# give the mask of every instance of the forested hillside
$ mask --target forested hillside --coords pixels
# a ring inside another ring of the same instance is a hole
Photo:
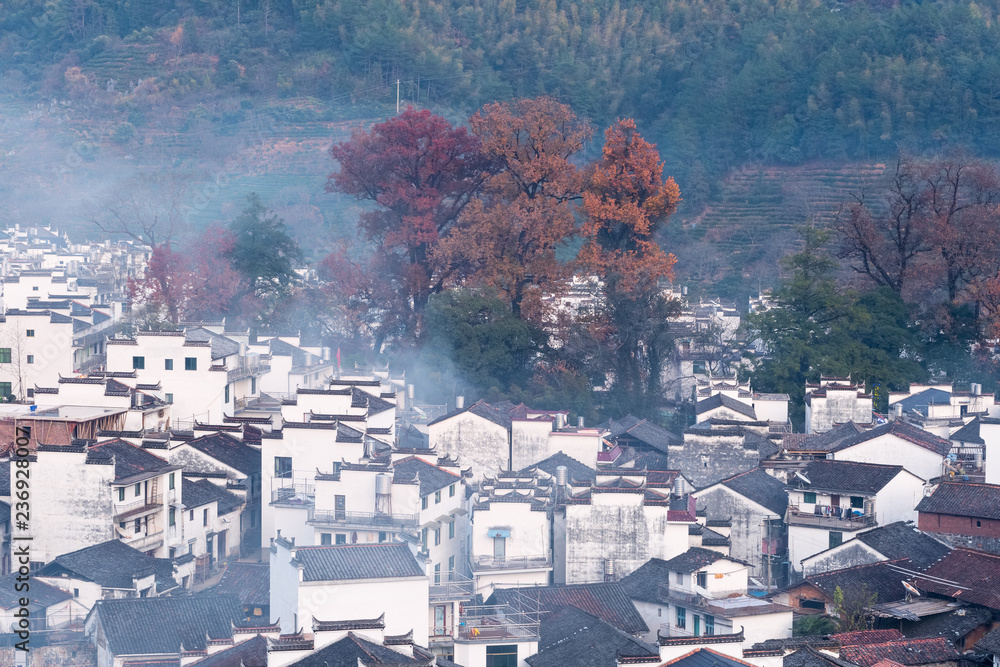
[[[71,93],[89,84],[101,91],[129,91],[145,78],[157,93],[144,103],[307,95],[323,103],[394,102],[397,77],[403,99],[468,111],[495,99],[551,93],[602,125],[619,116],[632,116],[658,145],[665,159],[697,179],[721,173],[748,161],[791,163],[819,159],[840,160],[894,154],[900,146],[919,152],[966,144],[987,155],[1000,152],[1000,2],[908,2],[892,7],[814,1],[602,0],[237,0],[233,2],[124,0],[5,0],[0,17],[0,58],[6,92]],[[711,183],[689,183],[684,192],[688,199],[707,196]]]

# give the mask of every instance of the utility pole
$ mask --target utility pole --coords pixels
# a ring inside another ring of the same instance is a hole
[[[396,106],[396,110],[397,116],[399,112],[400,94],[400,81],[401,80],[397,79],[397,93]]]

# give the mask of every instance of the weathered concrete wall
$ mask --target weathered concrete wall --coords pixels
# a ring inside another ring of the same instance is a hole
[[[813,396],[806,406],[806,433],[823,433],[830,430],[835,424],[841,424],[851,421],[862,424],[871,423],[872,415],[872,398],[859,398],[857,389],[841,390],[826,388],[826,397]]]
[[[474,480],[481,480],[484,473],[510,469],[510,447],[507,428],[469,412],[465,412],[444,421],[428,426],[429,447],[436,449],[439,456],[457,456],[463,468],[471,466]]]
[[[97,656],[96,647],[86,640],[81,642],[51,646],[33,646],[27,654],[27,667],[97,667]],[[17,653],[14,648],[0,648],[0,667],[12,667],[16,666]]]
[[[512,423],[511,438],[511,469],[520,470],[547,458],[552,454],[549,450],[549,435],[552,430],[552,422],[548,420],[517,420]]]
[[[763,536],[762,521],[766,516],[774,516],[769,510],[747,500],[723,486],[719,486],[697,494],[697,506],[699,510],[705,510],[707,520],[719,520],[732,519],[729,536],[731,544],[730,555],[751,564],[750,576],[763,576],[762,545],[761,541]],[[772,529],[771,538],[783,537]]]
[[[889,433],[833,453],[832,459],[886,465],[902,465],[908,471],[926,481],[941,475],[943,456]]]
[[[670,446],[668,456],[671,468],[679,470],[696,488],[703,488],[739,473],[751,470],[757,467],[759,462],[758,450],[743,448],[743,433],[738,429],[706,429],[703,433],[693,429],[689,429],[684,432],[684,443],[679,446]]]
[[[954,547],[965,547],[997,554],[1000,554],[1000,538],[996,537],[962,535],[951,533],[943,533],[926,530],[927,533],[940,540]]]
[[[839,547],[823,552],[805,560],[802,564],[803,576],[809,577],[815,574],[882,561],[882,557],[869,546],[859,540],[850,540]]]

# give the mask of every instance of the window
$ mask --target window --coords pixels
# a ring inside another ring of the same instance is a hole
[[[379,533],[379,537],[378,538],[380,543],[386,542],[388,538],[388,534],[384,531],[380,531]]]
[[[185,371],[197,371],[197,358],[187,357],[189,358],[185,358]]]
[[[165,359],[164,364],[164,369],[168,371],[174,370],[173,369],[173,359]]]
[[[455,495],[456,490],[456,486],[457,485],[453,484],[449,486],[449,497],[454,497]]]
[[[486,647],[486,667],[517,667],[518,662],[517,655],[517,644],[513,645],[499,645]]]
[[[326,546],[332,545],[332,534],[328,533],[321,533],[321,545]]]
[[[38,291],[39,289],[40,288],[36,285],[34,286],[32,286],[32,291]]]
[[[977,520],[976,523],[976,527],[981,527],[981,520]]]
[[[122,522],[119,522],[119,528],[120,528],[124,530],[126,528],[126,524],[123,520]]]
[[[192,508],[189,513],[189,521],[193,522],[194,520],[194,512]]]
[[[427,509],[428,507],[428,498],[429,497],[425,496],[421,498],[421,509]]]
[[[440,545],[441,541],[441,529],[437,527],[434,531],[434,542],[435,546]]]
[[[11,348],[0,348],[0,363],[11,363]]]
[[[34,355],[29,355],[31,354],[27,355],[27,363],[29,364],[33,364],[34,362]]]
[[[439,490],[435,492],[435,504],[437,504],[441,502],[441,498],[442,498],[440,489]]]
[[[256,377],[252,377],[251,380],[251,389],[250,391],[251,395],[255,395],[257,393],[256,384]]]
[[[448,569],[449,573],[453,573],[455,570],[455,558],[454,556],[450,556],[448,562]]]
[[[693,614],[693,635],[698,638],[701,634],[700,629],[700,623],[701,617],[697,614]]]
[[[451,539],[455,537],[455,521],[453,520],[449,522],[449,531],[448,529],[449,535],[449,539]]]
[[[169,559],[174,559],[176,555],[176,548],[172,547],[169,550]]]
[[[494,548],[494,558],[498,560],[504,560],[506,551],[506,538],[501,536],[497,536],[493,538]]]
[[[707,572],[698,572],[696,576],[697,576],[697,586],[703,588],[707,587]]]
[[[335,534],[335,545],[345,545],[347,542],[346,538],[346,534]]]
[[[825,602],[821,600],[812,600],[803,598],[799,598],[799,607],[805,609],[811,609],[816,610],[825,611],[826,607]]]
[[[803,502],[807,504],[816,504],[816,492],[804,492],[803,497]]]
[[[174,490],[175,488],[175,474],[177,473],[170,473],[168,480],[168,486],[169,490]]]
[[[142,528],[142,524],[141,519],[135,519],[134,522],[134,528],[133,533],[136,534],[140,533],[140,532]]]
[[[438,586],[441,582],[441,567],[440,563],[434,565],[434,583]]]
[[[141,493],[141,485],[142,487],[141,481],[140,483],[136,483],[134,487],[134,494],[137,498]]]
[[[164,398],[165,398],[165,402],[172,404],[173,402],[173,394],[171,393],[165,393]]]
[[[119,501],[124,501],[125,499],[125,488],[121,486],[118,490],[118,497]]]
[[[292,457],[275,457],[274,461],[275,463],[275,477],[282,478],[290,478],[292,475]]]
[[[854,496],[850,496],[850,507],[857,509],[864,509],[864,497]]]
[[[173,528],[176,524],[176,512],[175,508],[169,508],[169,516],[168,525]]]
[[[143,356],[133,356],[132,362],[132,366],[134,370],[140,370],[144,369],[144,361],[145,361]]]
[[[684,573],[678,571],[676,579],[678,585],[684,585]]]
[[[838,531],[830,531],[829,536],[829,549],[840,545],[843,541],[843,533]]]
[[[715,632],[714,623],[714,616],[709,615],[705,615],[704,619],[705,627],[705,636],[714,636]]]
[[[428,528],[423,528],[421,532],[421,537],[422,549],[426,552],[428,548]]]
[[[0,382],[0,398],[4,398],[12,395],[12,383],[8,382]]]
[[[74,598],[79,598],[79,590],[78,588],[74,588],[73,591]]]
[[[676,613],[676,627],[683,630],[686,626],[686,609],[677,606]]]
[[[224,403],[229,403],[230,399],[230,386],[228,383],[226,386],[225,384],[224,395]]]
[[[26,330],[26,337],[35,337],[35,330],[31,329],[27,329],[29,330]]]

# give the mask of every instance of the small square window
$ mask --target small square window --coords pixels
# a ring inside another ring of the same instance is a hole
[[[346,534],[336,534],[335,539],[335,544],[338,545],[342,545],[346,544]]]
[[[981,527],[981,520],[977,520],[976,523],[976,525],[977,527]]]
[[[164,364],[164,368],[168,371],[173,370],[173,359],[165,359]]]
[[[166,393],[165,392],[164,397],[165,402],[173,404],[173,393]]]
[[[187,357],[189,358],[185,358],[185,371],[197,371],[197,358]]]
[[[0,348],[0,363],[12,363],[11,348]]]
[[[140,370],[144,369],[144,356],[133,356],[132,366],[134,370]]]
[[[328,533],[321,533],[321,546],[327,546],[332,545],[332,534]]]
[[[31,329],[27,329],[29,330],[26,330],[26,337],[35,337],[35,330]]]
[[[34,355],[29,355],[31,354],[27,355],[27,360],[26,360],[28,364],[33,364],[34,362]]]
[[[39,291],[39,287],[37,286],[32,286],[32,291]]]
[[[803,497],[803,502],[807,504],[815,504],[817,499],[815,492],[804,492]]]

